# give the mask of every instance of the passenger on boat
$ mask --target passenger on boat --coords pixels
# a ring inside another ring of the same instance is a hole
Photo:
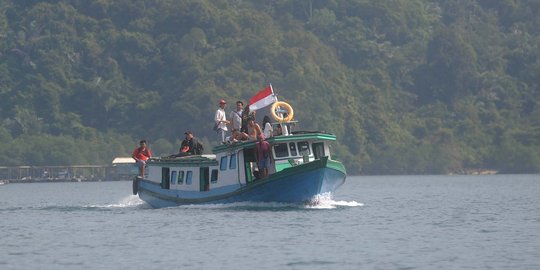
[[[179,153],[185,153],[185,155],[199,155],[203,153],[204,148],[202,144],[196,139],[194,137],[192,132],[188,130],[188,131],[185,132],[185,139],[182,141]]]
[[[249,105],[246,105],[242,112],[242,122],[240,130],[241,132],[248,133],[248,122],[250,114],[250,112]]]
[[[233,129],[231,136],[228,136],[227,138],[227,142],[232,143],[249,140],[249,136],[247,134],[236,129]]]
[[[254,117],[250,117],[248,121],[248,135],[250,140],[257,140],[257,139],[262,133],[262,131],[260,125],[257,123],[256,122]]]
[[[273,129],[270,118],[269,116],[265,115],[263,119],[262,125],[263,127],[263,133],[265,137],[265,138],[269,138],[273,136]]]
[[[219,102],[219,107],[216,111],[214,121],[215,121],[215,125],[214,130],[216,130],[221,141],[221,142],[225,142],[225,134],[227,131],[227,125],[231,122],[226,119],[226,115],[225,111],[226,101],[222,99]]]
[[[282,124],[278,124],[276,127],[274,134],[274,136],[276,136],[283,135]]]
[[[144,170],[146,165],[146,161],[150,158],[153,157],[149,148],[147,148],[147,144],[146,140],[141,140],[139,144],[141,145],[135,149],[132,154],[132,158],[134,158],[139,169],[139,175],[142,179],[144,176]]]
[[[259,177],[262,178],[266,178],[268,175],[268,169],[270,166],[271,161],[270,152],[270,145],[265,139],[264,135],[261,134],[258,138],[258,142],[256,143],[255,150],[255,156],[257,160],[257,164],[259,171]]]
[[[236,104],[236,109],[231,111],[230,116],[232,128],[232,130],[237,129],[235,130],[240,130],[242,126],[242,120],[243,106],[243,102],[241,101],[237,101]]]

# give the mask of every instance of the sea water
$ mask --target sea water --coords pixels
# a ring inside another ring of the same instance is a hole
[[[5,184],[0,186],[0,269],[282,269],[540,269],[540,175],[496,175],[492,176],[352,176],[332,197],[321,196],[309,204],[251,203],[192,205],[160,209],[153,209],[131,194],[131,181],[110,182]]]

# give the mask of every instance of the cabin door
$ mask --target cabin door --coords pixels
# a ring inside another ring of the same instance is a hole
[[[163,189],[170,189],[170,168],[163,167],[162,170],[161,187]]]
[[[312,146],[314,154],[314,159],[318,160],[319,159],[324,156],[325,156],[324,148],[324,144],[322,143],[313,143]]]
[[[245,162],[244,166],[245,170],[246,179],[246,183],[251,183],[253,180],[253,173],[251,167],[251,162]]]
[[[252,167],[255,166],[256,169],[256,161],[254,148],[246,148],[243,153],[244,159],[244,164],[246,179],[246,183],[251,183],[254,179],[254,173],[255,173]]]
[[[207,167],[201,167],[200,170],[200,191],[209,191],[209,168]]]

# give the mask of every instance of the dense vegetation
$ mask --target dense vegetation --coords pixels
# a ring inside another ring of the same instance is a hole
[[[337,158],[345,162],[350,174],[431,174],[459,172],[472,168],[489,168],[505,172],[540,172],[540,2],[536,0],[348,0],[211,1],[207,0],[5,0],[0,3],[0,145],[0,165],[106,164],[116,156],[129,154],[139,138],[147,138],[156,154],[174,153],[185,129],[192,129],[208,146],[215,143],[212,122],[218,99],[246,100],[271,82],[280,99],[292,103],[302,129],[330,131],[340,140],[334,146]]]

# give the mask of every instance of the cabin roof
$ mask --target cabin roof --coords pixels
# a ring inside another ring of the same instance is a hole
[[[149,159],[149,164],[180,164],[184,166],[217,165],[216,156],[212,154],[208,155],[193,155],[181,157],[153,157]]]
[[[117,157],[113,159],[112,163],[113,165],[116,164],[135,163],[135,160],[131,157]]]

